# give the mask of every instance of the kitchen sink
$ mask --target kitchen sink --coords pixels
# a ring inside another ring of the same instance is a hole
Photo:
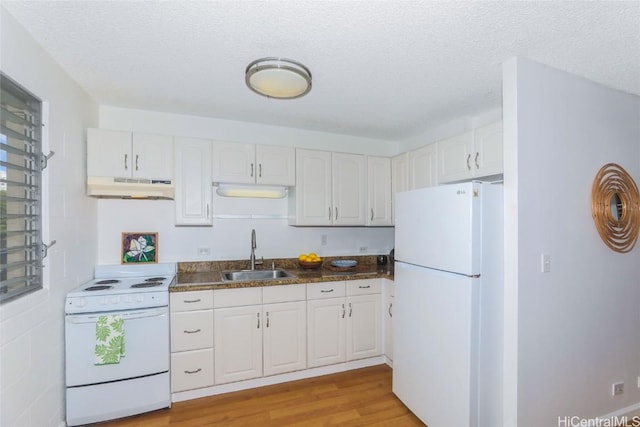
[[[295,278],[296,276],[282,269],[274,269],[270,270],[249,270],[227,271],[222,272],[222,277],[223,281],[245,281],[268,280],[287,278]]]

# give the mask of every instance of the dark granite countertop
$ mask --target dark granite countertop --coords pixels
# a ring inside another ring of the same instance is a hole
[[[246,260],[236,261],[221,261],[178,263],[178,271],[176,283],[170,287],[170,292],[256,287],[332,281],[364,279],[373,278],[388,278],[393,280],[393,269],[391,265],[376,265],[376,256],[355,256],[351,257],[324,257],[322,267],[314,270],[301,269],[296,259],[266,259],[257,269],[270,269],[272,265],[276,268],[285,270],[296,277],[249,281],[223,281],[221,272],[231,270],[240,270],[249,268]],[[342,269],[331,266],[331,261],[336,259],[354,259],[358,261],[358,265],[354,268]]]

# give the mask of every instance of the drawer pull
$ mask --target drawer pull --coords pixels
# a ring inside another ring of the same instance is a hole
[[[361,289],[367,289],[371,287],[370,285],[366,285],[366,286],[359,285],[358,288]]]
[[[331,289],[327,290],[320,290],[321,293],[329,293],[334,291],[334,289]]]
[[[197,333],[201,332],[201,329],[199,328],[195,330],[184,330],[184,333],[189,334]]]
[[[195,374],[201,372],[202,370],[203,369],[199,368],[193,371],[185,370],[184,373],[187,374]]]
[[[193,300],[183,300],[184,303],[196,303],[201,302],[201,299],[197,299]]]

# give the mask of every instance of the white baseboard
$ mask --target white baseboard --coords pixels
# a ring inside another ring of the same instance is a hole
[[[620,420],[625,417],[627,417],[626,423],[630,423],[632,425],[637,425],[640,420],[640,402],[631,405],[605,415],[598,418],[601,420]],[[638,420],[638,422],[632,423],[630,422]]]
[[[347,371],[372,366],[383,364],[390,364],[385,355],[371,358],[358,360],[332,365],[314,368],[267,377],[263,377],[242,381],[176,393],[172,393],[172,402],[177,402],[221,394],[231,392],[287,382]]]

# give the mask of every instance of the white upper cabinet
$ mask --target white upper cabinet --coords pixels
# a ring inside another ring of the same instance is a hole
[[[494,123],[479,128],[474,131],[474,143],[476,152],[474,157],[475,177],[495,175],[503,173],[503,132],[502,121]]]
[[[135,132],[119,131],[90,128],[87,131],[87,175],[93,177],[138,178],[142,179],[173,180],[173,136],[144,134]]]
[[[408,185],[410,190],[434,186],[438,184],[438,172],[437,157],[439,148],[437,144],[433,144],[408,152],[408,172],[409,180]]]
[[[295,149],[291,147],[256,145],[256,161],[257,169],[256,184],[275,185],[291,186],[295,185]]]
[[[386,157],[379,157],[369,156],[367,159],[367,186],[368,190],[366,215],[367,213],[366,225],[373,226],[387,226],[392,225],[391,179],[391,159]]]
[[[438,178],[440,183],[460,181],[503,173],[502,156],[502,122],[497,122],[477,129],[439,142],[438,147]]]
[[[175,192],[176,225],[205,225],[209,226],[213,224],[212,205],[211,158],[212,154],[212,144],[210,140],[176,137],[175,142],[175,171],[176,175]]]
[[[213,142],[213,183],[239,183],[292,186],[295,184],[295,149],[291,147],[270,146],[225,142]]]
[[[364,225],[365,223],[365,161],[364,156],[352,154],[332,153],[332,179],[333,201],[333,225]]]
[[[289,219],[291,225],[365,225],[365,198],[366,194],[365,179],[365,157],[360,155],[298,149],[296,153],[296,186],[289,192]]]

